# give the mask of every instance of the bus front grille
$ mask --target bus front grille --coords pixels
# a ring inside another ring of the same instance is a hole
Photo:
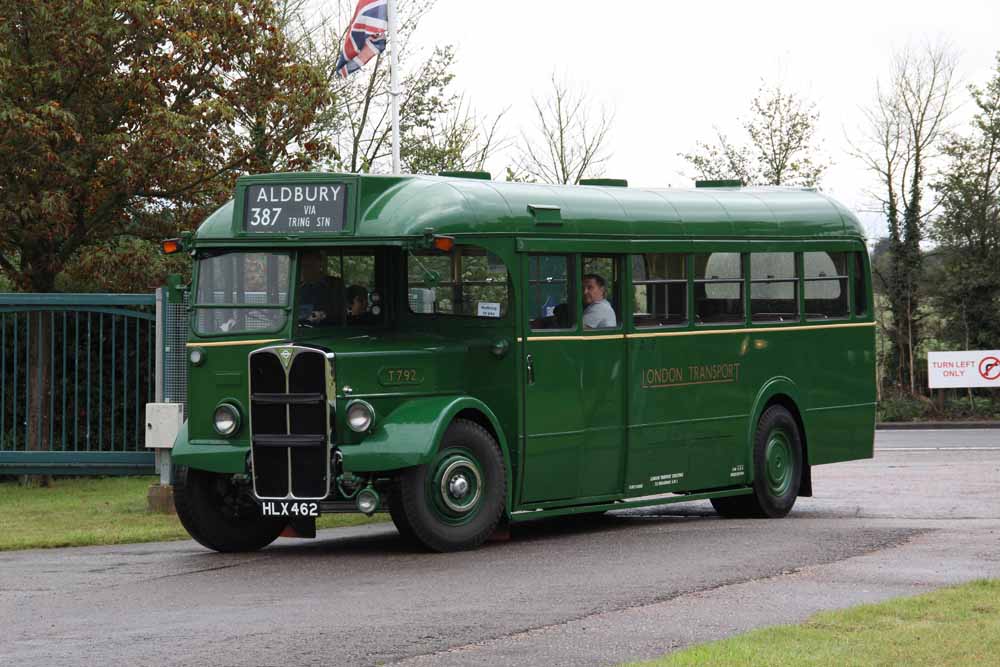
[[[251,450],[254,490],[259,499],[324,499],[330,492],[330,430],[328,401],[333,395],[333,374],[332,355],[313,348],[290,346],[278,346],[258,349],[249,355]]]

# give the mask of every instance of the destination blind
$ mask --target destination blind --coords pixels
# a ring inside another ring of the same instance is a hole
[[[252,185],[247,187],[244,211],[243,230],[252,233],[314,233],[337,232],[344,230],[346,217],[347,188],[346,184],[320,184]]]

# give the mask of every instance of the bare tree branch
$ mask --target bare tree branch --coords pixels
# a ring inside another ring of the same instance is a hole
[[[613,122],[613,114],[602,108],[594,118],[590,114],[590,101],[584,93],[572,91],[566,83],[553,74],[551,78],[551,91],[548,97],[534,97],[535,122],[534,129],[522,131],[518,156],[516,160],[517,168],[531,179],[547,183],[573,184],[589,176],[600,175],[603,166],[611,156],[607,151],[607,143]]]

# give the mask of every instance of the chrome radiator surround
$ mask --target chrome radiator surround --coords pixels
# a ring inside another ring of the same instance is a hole
[[[331,409],[336,396],[334,354],[323,349],[288,344],[260,348],[248,354],[248,371],[250,398],[248,425],[251,438],[251,466],[254,495],[261,500],[322,500],[329,495],[332,487],[331,452]]]

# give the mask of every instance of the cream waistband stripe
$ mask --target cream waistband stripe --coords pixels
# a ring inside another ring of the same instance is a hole
[[[679,336],[713,335],[730,334],[749,334],[788,331],[801,331],[825,329],[844,328],[875,327],[875,322],[804,325],[773,327],[739,328],[710,330],[693,330],[642,332],[612,335],[541,336],[517,337],[517,343],[529,342],[587,340],[634,339]]]
[[[613,335],[592,335],[588,336],[582,335],[553,336],[535,337],[528,337],[527,341],[563,341],[586,340],[609,340],[622,339],[626,338],[626,334],[617,334]],[[517,342],[524,342],[523,338],[519,337]]]
[[[570,341],[633,339],[679,336],[761,333],[787,331],[799,331],[842,328],[875,327],[875,322],[801,325],[774,327],[741,328],[710,330],[690,330],[628,333],[603,335],[570,335],[517,337],[517,342]],[[254,345],[281,342],[283,339],[259,339],[254,340],[198,342],[187,342],[185,347],[215,347],[245,345]]]
[[[186,343],[186,347],[214,347],[263,344],[281,342],[282,339],[261,339],[257,340],[224,341],[202,342],[190,342]]]

